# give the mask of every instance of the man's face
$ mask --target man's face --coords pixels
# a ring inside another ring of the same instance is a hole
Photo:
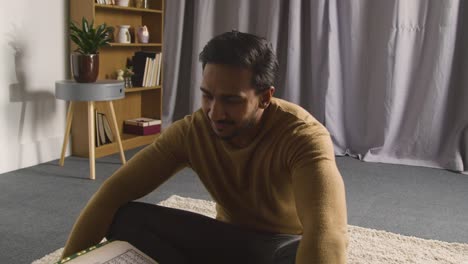
[[[212,128],[216,135],[225,140],[231,140],[248,134],[255,126],[258,123],[260,114],[259,105],[260,96],[256,95],[255,90],[251,83],[252,75],[251,70],[238,67],[221,64],[206,64],[203,73],[203,77],[202,84],[200,88],[203,94],[202,99],[202,108],[206,116],[210,122]]]

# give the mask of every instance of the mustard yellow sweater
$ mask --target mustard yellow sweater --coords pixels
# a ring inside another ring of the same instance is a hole
[[[263,114],[261,122],[261,131],[246,148],[236,148],[215,136],[206,118],[201,110],[176,122],[164,131],[154,142],[135,155],[130,161],[107,180],[103,184],[81,213],[74,226],[66,245],[63,256],[67,256],[97,243],[103,238],[110,225],[114,214],[121,205],[144,196],[154,190],[179,170],[185,167],[190,167],[195,171],[217,204],[217,219],[265,231],[303,235],[297,254],[296,263],[345,263],[347,242],[347,217],[344,184],[335,163],[333,147],[329,134],[326,129],[307,112],[298,106],[280,99],[273,98],[272,102]]]

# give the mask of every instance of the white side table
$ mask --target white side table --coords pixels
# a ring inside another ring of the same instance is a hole
[[[74,101],[84,101],[88,102],[88,128],[90,173],[89,179],[95,180],[95,117],[94,110],[96,101],[106,101],[111,114],[111,126],[119,147],[122,164],[126,164],[126,162],[115,113],[112,101],[115,100],[125,98],[125,92],[124,82],[108,80],[104,81],[98,81],[94,83],[79,83],[69,80],[55,81],[55,95],[57,99],[60,99],[70,101],[67,115],[65,135],[59,165],[64,166],[64,158],[69,138],[73,115],[73,107]]]

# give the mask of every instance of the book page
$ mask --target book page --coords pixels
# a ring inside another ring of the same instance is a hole
[[[158,264],[158,263],[142,252],[127,242],[123,241],[113,241],[103,246],[82,255],[72,259],[66,262],[68,264]]]

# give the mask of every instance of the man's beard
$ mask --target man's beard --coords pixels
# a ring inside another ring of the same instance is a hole
[[[229,141],[239,136],[241,136],[254,127],[256,123],[256,112],[254,111],[249,119],[244,121],[241,126],[233,131],[230,135],[222,136],[215,132],[215,135],[219,138],[226,141]],[[224,121],[217,121],[221,123],[226,123],[226,124],[235,126],[236,122],[225,120],[227,121],[222,120]]]
[[[236,129],[229,135],[223,136],[216,134],[220,139],[227,141],[229,141],[239,136],[240,136],[246,132],[250,129],[254,127],[255,123],[255,121],[253,120],[247,120],[240,128]]]

